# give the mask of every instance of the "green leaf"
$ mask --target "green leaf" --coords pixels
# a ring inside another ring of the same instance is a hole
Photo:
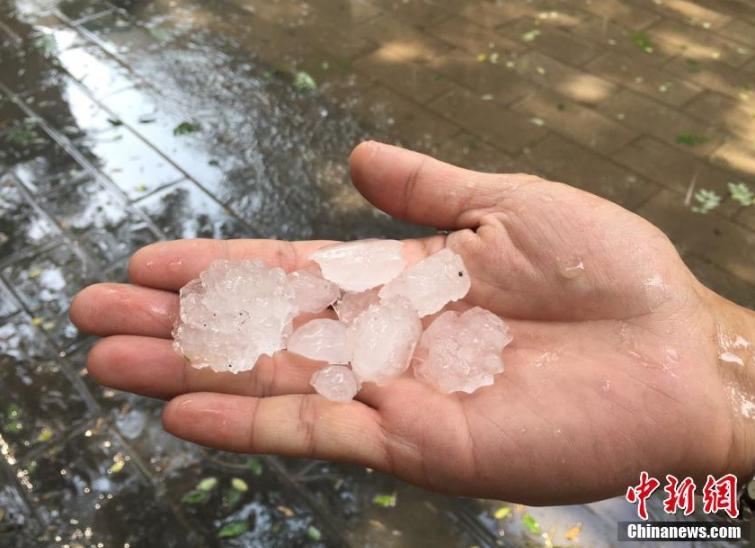
[[[182,503],[192,505],[201,504],[205,502],[209,499],[209,495],[207,491],[195,489],[186,493],[182,498]]]
[[[534,29],[524,33],[521,37],[523,41],[528,42],[533,42],[541,33],[542,32],[538,29]]]
[[[653,47],[651,42],[647,35],[643,32],[639,32],[634,34],[631,38],[633,43],[642,49],[645,53],[649,54],[653,52]]]
[[[217,478],[213,477],[208,477],[203,479],[197,484],[196,489],[201,491],[208,492],[212,490],[217,486],[218,482]]]
[[[695,146],[706,142],[709,140],[706,136],[694,134],[689,132],[683,132],[676,135],[676,143],[691,146]]]
[[[392,493],[390,494],[378,494],[373,497],[372,502],[378,506],[387,507],[396,507],[397,497],[396,493]]]
[[[249,489],[247,484],[244,480],[240,478],[234,477],[231,481],[231,485],[234,490],[241,492],[245,492]]]
[[[312,525],[310,525],[306,532],[308,538],[313,541],[316,542],[320,541],[322,537],[322,533],[319,529]]]
[[[7,433],[20,433],[23,429],[23,424],[19,421],[12,421],[7,423],[3,426],[3,430]]]
[[[121,120],[110,118],[109,117],[107,121],[110,122],[108,123],[115,127],[118,127],[123,125],[123,123]]]
[[[536,535],[540,534],[541,530],[539,525],[535,518],[528,514],[524,514],[522,517],[522,522],[526,529],[531,533]]]
[[[233,509],[241,500],[243,496],[243,493],[234,489],[228,489],[224,491],[223,500],[223,505],[229,510]]]
[[[294,76],[294,86],[296,90],[301,92],[314,90],[317,86],[316,81],[307,72],[301,71],[297,71]]]
[[[728,182],[728,188],[732,199],[741,205],[746,207],[755,204],[755,195],[745,183],[741,182]]]
[[[692,207],[692,211],[702,214],[706,214],[719,206],[721,202],[721,197],[714,191],[706,189],[701,189],[694,194],[694,198],[698,205]]]
[[[173,133],[175,136],[179,136],[197,132],[201,130],[201,124],[185,121],[179,124],[173,129]]]
[[[235,538],[239,536],[248,531],[249,527],[247,521],[232,521],[222,527],[218,533],[218,538]]]
[[[263,471],[263,465],[261,461],[258,457],[250,457],[248,461],[247,460],[247,465],[255,476],[260,476]]]

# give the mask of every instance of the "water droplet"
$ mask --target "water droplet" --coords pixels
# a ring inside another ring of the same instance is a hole
[[[574,279],[583,274],[585,267],[582,259],[578,258],[563,261],[558,259],[558,271],[561,276],[567,279]]]

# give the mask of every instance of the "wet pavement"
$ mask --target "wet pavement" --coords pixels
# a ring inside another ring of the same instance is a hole
[[[755,189],[755,9],[743,1],[681,0],[645,1],[326,0],[104,1],[0,0],[0,455],[0,546],[141,546],[372,546],[613,545],[617,520],[633,518],[633,510],[621,500],[574,507],[534,508],[439,496],[362,468],[316,462],[223,454],[182,443],[161,431],[159,402],[99,387],[87,377],[83,360],[93,341],[79,334],[66,319],[69,300],[84,284],[106,280],[123,281],[126,258],[138,247],[158,239],[188,237],[364,238],[417,236],[426,230],[393,221],[367,204],[349,185],[346,159],[351,148],[365,137],[398,143],[477,170],[530,172],[561,180],[611,199],[650,219],[669,234],[691,268],[707,285],[745,306],[755,307],[755,208],[740,204],[727,185],[739,181]],[[691,210],[705,206],[704,188],[722,199],[704,215]]]

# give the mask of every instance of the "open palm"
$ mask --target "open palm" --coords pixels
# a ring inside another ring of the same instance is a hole
[[[261,360],[254,371],[237,375],[194,369],[171,349],[170,332],[178,310],[177,290],[216,259],[259,258],[290,271],[307,265],[309,253],[329,242],[187,240],[150,245],[133,256],[129,270],[133,285],[99,284],[83,290],[72,305],[71,319],[83,330],[107,337],[92,349],[87,366],[94,377],[108,386],[172,400],[164,412],[164,428],[180,437],[217,448],[359,462],[435,490],[531,503],[590,501],[619,493],[636,480],[640,471],[697,475],[730,469],[737,429],[716,363],[716,323],[709,306],[709,293],[689,272],[666,237],[649,223],[614,204],[568,186],[525,175],[495,175],[467,171],[415,153],[373,142],[358,146],[352,156],[352,178],[359,189],[370,201],[391,215],[452,232],[406,243],[407,254],[415,261],[447,245],[463,257],[472,278],[472,289],[460,307],[480,305],[498,314],[509,323],[515,341],[502,353],[506,368],[493,385],[471,394],[442,394],[408,376],[381,387],[367,384],[353,403],[333,403],[314,394],[308,380],[318,365],[285,352]]]

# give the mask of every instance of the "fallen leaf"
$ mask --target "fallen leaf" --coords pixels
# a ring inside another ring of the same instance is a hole
[[[564,534],[564,536],[567,540],[572,541],[576,540],[580,534],[582,529],[582,524],[578,523],[573,526],[567,530]]]

